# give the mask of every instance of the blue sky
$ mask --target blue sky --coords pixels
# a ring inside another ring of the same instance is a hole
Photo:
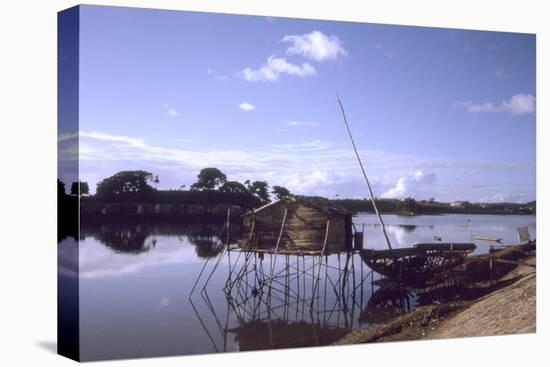
[[[522,34],[231,15],[107,7],[83,6],[80,15],[80,176],[94,188],[97,181],[124,169],[144,169],[160,176],[159,188],[176,188],[193,183],[200,168],[216,165],[232,180],[268,180],[271,185],[282,185],[299,194],[364,198],[367,193],[342,122],[335,94],[341,95],[353,133],[377,196],[431,198],[440,200],[503,201],[526,201],[535,199],[535,35]]]

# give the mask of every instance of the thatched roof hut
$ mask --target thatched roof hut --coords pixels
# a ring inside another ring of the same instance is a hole
[[[344,251],[352,248],[352,213],[340,207],[334,206],[327,199],[312,197],[285,197],[279,200],[243,214],[243,223],[245,230],[245,237],[241,243],[241,247],[245,249],[275,249],[278,242],[280,251],[322,251],[324,244],[326,253]]]

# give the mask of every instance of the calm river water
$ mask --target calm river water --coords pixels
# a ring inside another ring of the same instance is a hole
[[[220,228],[215,226],[133,225],[107,225],[83,229],[79,243],[80,328],[81,356],[83,360],[160,356],[322,345],[329,344],[353,329],[379,323],[416,304],[418,300],[412,295],[385,295],[371,287],[368,268],[361,265],[360,259],[333,255],[328,258],[329,266],[322,267],[320,283],[316,285],[311,273],[319,268],[310,259],[278,256],[273,267],[280,275],[274,282],[270,297],[255,287],[271,265],[269,257],[250,259],[248,268],[229,292],[223,290],[229,276],[229,260],[224,255],[203,293],[202,286],[223,250],[217,238]],[[535,216],[454,215],[410,216],[384,215],[393,247],[408,246],[416,242],[432,242],[435,235],[447,242],[469,242],[472,235],[499,237],[507,244],[518,242],[516,227],[527,226],[533,239],[535,235]],[[364,224],[365,234],[364,248],[385,248],[377,218],[370,214],[360,214],[353,218],[358,231]],[[200,284],[189,300],[191,288],[207,259],[208,263]],[[66,269],[59,274],[61,281],[75,279],[74,271]],[[339,274],[346,263],[353,273],[346,282]],[[478,253],[487,252],[491,243],[476,242]],[[68,249],[77,245],[74,240],[66,239],[58,246]],[[244,255],[239,258],[232,279],[242,269]],[[312,287],[318,290],[313,301],[313,309],[310,313]],[[232,264],[237,260],[238,253],[230,253]]]

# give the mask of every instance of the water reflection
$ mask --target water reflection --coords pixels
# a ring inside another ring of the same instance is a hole
[[[336,341],[346,334],[347,330],[340,328],[336,328],[316,323],[310,323],[303,321],[292,323],[277,320],[273,321],[253,321],[242,324],[237,328],[230,331],[236,334],[235,339],[238,343],[241,351],[288,348],[305,347],[328,345]]]
[[[144,224],[115,223],[115,224],[90,225],[82,227],[81,234],[82,238],[92,237],[110,249],[117,253],[138,254],[149,251],[157,246],[157,234],[165,236],[175,237],[181,242],[188,241],[196,247],[196,253],[198,257],[203,258],[217,257],[223,249],[221,234],[222,225],[210,224],[203,224],[179,225],[171,223],[157,224],[150,225]],[[231,234],[230,240],[234,241],[237,236],[233,231]]]
[[[101,225],[97,231],[92,231],[92,236],[106,246],[117,252],[122,253],[137,254],[148,251],[156,245],[156,239],[152,238],[149,238],[151,233],[145,230],[144,226],[140,225],[131,226],[113,225]]]
[[[188,235],[188,238],[191,243],[196,246],[196,253],[198,257],[203,258],[212,258],[218,256],[222,251],[225,245],[221,242],[219,237],[211,235]]]
[[[276,284],[271,295],[266,292],[254,292],[253,289],[257,289],[255,284],[244,285],[244,281],[236,290],[226,294],[227,309],[218,314],[208,295],[208,290],[202,291],[199,297],[189,299],[195,315],[202,327],[203,331],[214,351],[219,352],[232,350],[227,347],[233,345],[241,351],[318,346],[331,344],[353,329],[354,314],[360,311],[360,304],[353,302],[344,285],[341,293],[334,297],[330,295],[318,296],[312,310],[307,290],[303,295],[295,291],[284,290],[289,284]],[[236,320],[230,322],[232,315]],[[213,322],[208,323],[208,317]],[[303,281],[296,278],[297,282]]]
[[[204,333],[207,337],[214,351],[219,352],[225,352],[233,350],[228,346],[234,346],[237,350],[242,351],[316,346],[327,345],[334,342],[351,330],[349,327],[340,327],[318,320],[309,311],[305,314],[296,319],[268,314],[263,317],[258,313],[262,305],[262,300],[255,298],[255,308],[246,310],[235,304],[234,299],[229,298],[227,311],[218,316],[208,298],[207,293],[203,293],[199,305],[190,300],[196,317],[202,325]],[[209,314],[214,323],[208,324],[205,313]],[[237,315],[236,322],[230,323],[231,315]],[[204,306],[201,312],[200,305]],[[220,341],[216,340],[221,337]]]
[[[449,215],[404,216],[392,215],[385,215],[384,219],[391,242],[393,247],[398,248],[408,247],[415,243],[436,241],[461,243],[472,242],[476,244],[477,248],[474,254],[487,253],[492,243],[471,239],[475,236],[480,236],[502,238],[504,244],[513,244],[519,242],[517,231],[517,227],[527,226],[532,238],[536,238],[536,217],[532,215],[477,215],[453,214]],[[374,215],[360,213],[354,217],[354,222],[357,228],[364,225],[365,231],[364,248],[383,249],[385,242],[377,219]]]
[[[415,304],[415,296],[411,292],[404,289],[392,289],[380,288],[371,296],[367,304],[359,316],[360,321],[364,322],[370,325],[375,325],[387,322],[412,309]]]
[[[402,228],[406,233],[410,233],[415,231],[417,227],[417,225],[403,224],[405,225],[400,225],[399,228]]]
[[[415,306],[420,300],[409,294],[394,293],[371,286],[368,269],[355,259],[347,262],[345,256],[328,256],[329,267],[322,268],[317,296],[313,300],[313,310],[309,311],[312,300],[311,293],[314,278],[310,275],[297,276],[298,271],[317,269],[315,261],[310,258],[287,259],[279,255],[275,268],[279,276],[275,279],[271,299],[254,284],[267,278],[261,273],[269,267],[270,257],[250,259],[250,268],[230,292],[224,291],[230,273],[234,280],[241,267],[236,265],[236,254],[231,254],[231,269],[226,256],[219,257],[226,241],[221,224],[184,225],[180,223],[101,224],[83,227],[78,245],[79,260],[81,353],[84,360],[188,354],[323,345],[333,342],[346,332],[383,322]],[[417,242],[431,242],[435,234],[447,241],[464,241],[472,233],[505,237],[504,244],[516,241],[515,227],[527,224],[535,238],[534,217],[477,216],[469,225],[465,217],[455,216],[411,217],[385,216],[392,242],[398,248]],[[365,224],[365,248],[384,248],[384,242],[374,216],[362,215],[353,218],[357,227]],[[188,295],[207,258],[211,259],[204,272],[209,273],[219,258],[219,265],[206,292],[200,292],[189,302]],[[64,265],[63,254],[74,257],[75,246],[61,246],[60,264]],[[353,269],[346,280],[339,277],[337,271],[347,265]],[[74,262],[60,268],[68,273],[75,274]],[[230,232],[230,243],[241,236],[236,229]],[[490,244],[478,244],[479,251],[488,251]]]

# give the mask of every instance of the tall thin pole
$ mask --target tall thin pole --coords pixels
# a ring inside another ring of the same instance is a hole
[[[347,121],[343,105],[338,95],[337,98],[339,103],[345,125],[350,139],[356,156],[358,160],[362,173],[368,187],[372,204],[381,225],[382,229],[388,248],[392,250],[391,244],[388,236],[386,230],[382,217],[379,212],[375,201],[373,192],[365,170],[359,154],[354,141],[352,134]]]
[[[313,286],[312,294],[312,298],[310,306],[310,310],[313,309],[313,306],[315,298],[315,294],[318,286],[320,275],[322,265],[323,257],[324,256],[328,240],[329,231],[330,225],[330,219],[327,219],[326,230],[324,241],[321,253],[319,259],[319,265],[316,279],[315,276],[315,269],[313,269],[313,275],[315,279],[314,288]]]
[[[275,257],[270,257],[270,273],[268,293],[269,297],[271,295],[271,291],[273,276],[274,269],[275,267],[276,258],[284,230],[286,220],[287,216],[288,208],[285,207],[285,209],[281,226],[278,238],[275,249],[275,254],[274,252]]]

